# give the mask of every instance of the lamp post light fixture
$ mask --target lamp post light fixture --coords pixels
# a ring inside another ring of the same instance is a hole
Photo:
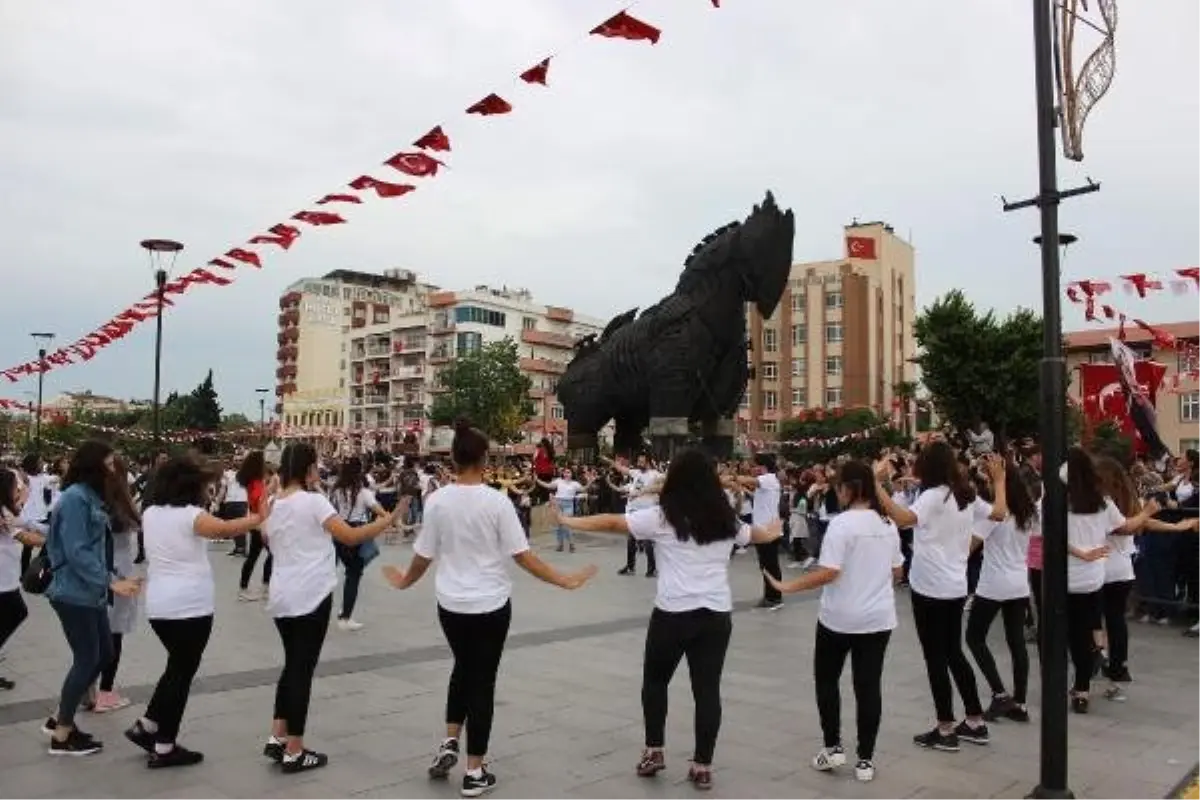
[[[40,459],[41,451],[41,427],[43,400],[44,377],[46,370],[46,363],[47,345],[55,339],[55,334],[51,332],[32,332],[30,335],[38,345],[38,376],[34,441],[34,452]]]
[[[147,252],[155,280],[156,320],[153,396],[153,438],[156,446],[161,445],[161,406],[160,402],[163,317],[165,306],[164,294],[168,273],[173,265],[178,253],[183,250],[183,245],[176,241],[165,239],[146,239],[139,244]]]
[[[267,431],[265,423],[265,408],[266,396],[271,390],[268,388],[260,388],[254,389],[259,398],[260,414],[260,432],[264,445],[268,439]]]

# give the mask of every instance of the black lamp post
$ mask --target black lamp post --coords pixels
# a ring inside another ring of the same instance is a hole
[[[259,397],[260,413],[260,433],[264,446],[268,439],[265,423],[265,406],[266,396],[270,389],[268,388],[256,388],[255,391]]]
[[[156,328],[153,395],[153,437],[156,447],[161,446],[161,406],[160,402],[163,317],[165,309],[165,289],[168,272],[183,245],[176,241],[164,239],[149,239],[141,242],[140,246],[147,251],[155,276]]]
[[[44,376],[46,369],[46,359],[47,350],[46,345],[55,338],[55,334],[51,332],[33,332],[29,335],[34,338],[38,345],[38,383],[36,405],[36,416],[34,424],[34,452],[40,459],[41,451],[41,438],[40,433],[41,427],[43,400]]]

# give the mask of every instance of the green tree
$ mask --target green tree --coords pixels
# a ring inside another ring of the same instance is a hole
[[[930,305],[914,320],[914,332],[921,351],[916,360],[921,370],[922,379],[940,416],[961,431],[980,421],[986,421],[1001,440],[1037,435],[1040,402],[1038,365],[1042,355],[1042,320],[1028,309],[1019,309],[1003,319],[997,318],[993,312],[979,313],[960,291],[954,290]]]
[[[802,465],[824,462],[844,454],[857,458],[866,457],[875,458],[885,447],[906,446],[912,441],[903,432],[888,424],[889,419],[867,408],[852,408],[839,415],[826,413],[819,419],[812,415],[784,420],[779,425],[780,452],[790,461]],[[821,440],[827,444],[815,445],[787,443],[813,439]],[[842,441],[832,441],[840,437],[850,437]],[[864,436],[860,434],[869,430],[871,434]]]
[[[520,370],[518,347],[511,338],[485,344],[480,349],[460,354],[440,371],[441,393],[437,395],[429,410],[429,418],[434,425],[452,425],[457,418],[466,417],[499,444],[519,442],[523,424],[534,414],[534,407],[529,395],[532,383]]]
[[[216,431],[220,429],[222,414],[217,392],[214,386],[213,373],[210,368],[205,378],[190,394],[189,411],[191,419],[188,428],[204,431]]]
[[[1124,433],[1116,422],[1110,419],[1106,419],[1094,427],[1090,432],[1090,436],[1085,443],[1087,447],[1092,453],[1111,457],[1127,467],[1133,463],[1135,451],[1134,443],[1130,437]]]

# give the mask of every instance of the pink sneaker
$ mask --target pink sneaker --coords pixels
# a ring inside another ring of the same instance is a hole
[[[101,691],[97,693],[94,710],[95,713],[104,713],[116,711],[124,708],[130,705],[131,701],[123,697],[115,691],[109,692]]]

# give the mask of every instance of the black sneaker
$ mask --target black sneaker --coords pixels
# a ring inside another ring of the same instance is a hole
[[[755,608],[770,611],[779,611],[783,606],[782,600],[774,600],[762,599],[756,604]]]
[[[1089,698],[1085,696],[1080,696],[1072,695],[1070,699],[1070,707],[1073,712],[1079,714],[1087,714],[1089,711]]]
[[[959,737],[953,732],[946,734],[941,733],[940,729],[936,727],[930,731],[913,737],[914,743],[921,747],[947,752],[959,752]]]
[[[57,722],[55,717],[48,717],[41,728],[41,734],[48,736],[52,736],[57,727]]]
[[[265,744],[263,750],[263,756],[278,764],[283,762],[286,742],[272,737]]]
[[[53,756],[87,756],[100,752],[103,748],[103,743],[95,739],[89,735],[74,728],[68,735],[66,739],[62,741],[52,738],[48,752]]]
[[[1016,705],[1010,696],[1004,695],[996,696],[994,695],[988,708],[983,714],[983,718],[988,722],[992,722],[1007,716],[1010,709]]]
[[[294,756],[285,753],[281,762],[282,773],[293,774],[325,767],[328,763],[328,756],[306,749]]]
[[[635,570],[628,566],[627,566],[620,569],[617,574],[624,576],[631,576],[635,574]]]
[[[489,772],[485,768],[481,768],[481,774],[478,776],[473,776],[469,774],[464,775],[462,785],[461,794],[465,797],[478,797],[491,791],[496,787],[497,781],[496,776]]]
[[[15,689],[15,682],[10,679],[4,677],[0,677],[0,691],[9,691]]]
[[[428,774],[431,779],[445,779],[453,767],[457,764],[459,755],[459,744],[457,739],[446,739],[440,746],[431,765],[428,770]]]
[[[1106,678],[1113,683],[1131,683],[1132,679],[1127,667],[1123,665],[1114,665],[1110,660],[1105,666],[1103,671]]]
[[[981,724],[973,727],[964,720],[956,727],[954,732],[958,739],[977,745],[987,745],[990,741],[990,734],[986,724]]]
[[[657,570],[650,570],[645,573],[645,578],[657,578]]]
[[[1031,720],[1027,708],[1023,705],[1017,704],[1014,702],[1004,714],[1005,718],[1014,722],[1027,723]]]
[[[124,733],[126,739],[149,754],[154,754],[154,735],[147,731],[139,719],[129,728]]]
[[[147,762],[147,767],[151,769],[157,769],[174,767],[189,766],[201,763],[204,759],[203,753],[192,751],[177,745],[170,752],[164,754],[153,752]]]

